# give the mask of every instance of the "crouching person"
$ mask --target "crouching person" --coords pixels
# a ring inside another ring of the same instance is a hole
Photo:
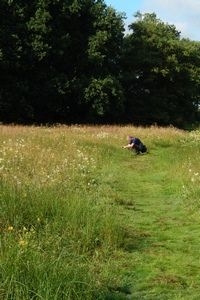
[[[137,153],[136,154],[144,153],[147,152],[147,147],[143,144],[139,138],[131,136],[127,136],[128,144],[122,147],[124,148],[131,149],[129,150],[133,150]]]

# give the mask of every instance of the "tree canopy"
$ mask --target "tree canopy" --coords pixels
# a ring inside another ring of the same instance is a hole
[[[130,34],[124,34],[124,16],[112,8],[107,6],[103,0],[34,0],[30,2],[23,0],[0,0],[0,71],[1,75],[0,96],[0,122],[31,123],[78,123],[91,122],[151,124],[156,123],[165,125],[172,124],[181,127],[188,123],[199,122],[200,56],[200,43],[186,39],[182,39],[174,25],[167,24],[158,19],[155,14],[145,14],[137,13],[135,21],[130,26]]]
[[[124,43],[122,59],[122,80],[125,93],[126,105],[127,110],[126,114],[128,118],[136,123],[150,124],[155,122],[161,124],[174,124],[182,127],[186,122],[191,123],[197,117],[197,113],[199,100],[199,89],[200,67],[199,53],[200,43],[181,39],[180,34],[173,25],[166,24],[157,18],[155,14],[147,14],[143,15],[137,12],[135,22],[130,25],[132,33],[124,38]]]

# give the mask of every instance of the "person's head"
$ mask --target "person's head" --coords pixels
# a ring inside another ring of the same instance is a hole
[[[127,136],[127,141],[130,142],[133,138],[133,136]]]

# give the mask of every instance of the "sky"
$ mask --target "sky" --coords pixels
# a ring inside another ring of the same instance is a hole
[[[125,12],[127,19],[125,20],[126,30],[128,30],[128,25],[134,21],[134,15],[138,10],[142,13],[151,13],[155,12],[158,18],[167,23],[175,26],[177,30],[181,32],[181,37],[188,38],[192,40],[200,41],[200,0],[104,0],[107,5],[113,7],[119,12]]]

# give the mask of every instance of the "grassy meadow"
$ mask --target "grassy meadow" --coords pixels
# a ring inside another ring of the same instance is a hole
[[[81,300],[117,300],[128,299],[147,300],[200,299],[200,134],[199,130],[188,132],[174,128],[118,126],[70,126],[38,127],[6,126],[0,125],[0,300]],[[137,155],[121,146],[127,143],[126,138],[129,134],[141,138],[149,149],[149,154]]]

